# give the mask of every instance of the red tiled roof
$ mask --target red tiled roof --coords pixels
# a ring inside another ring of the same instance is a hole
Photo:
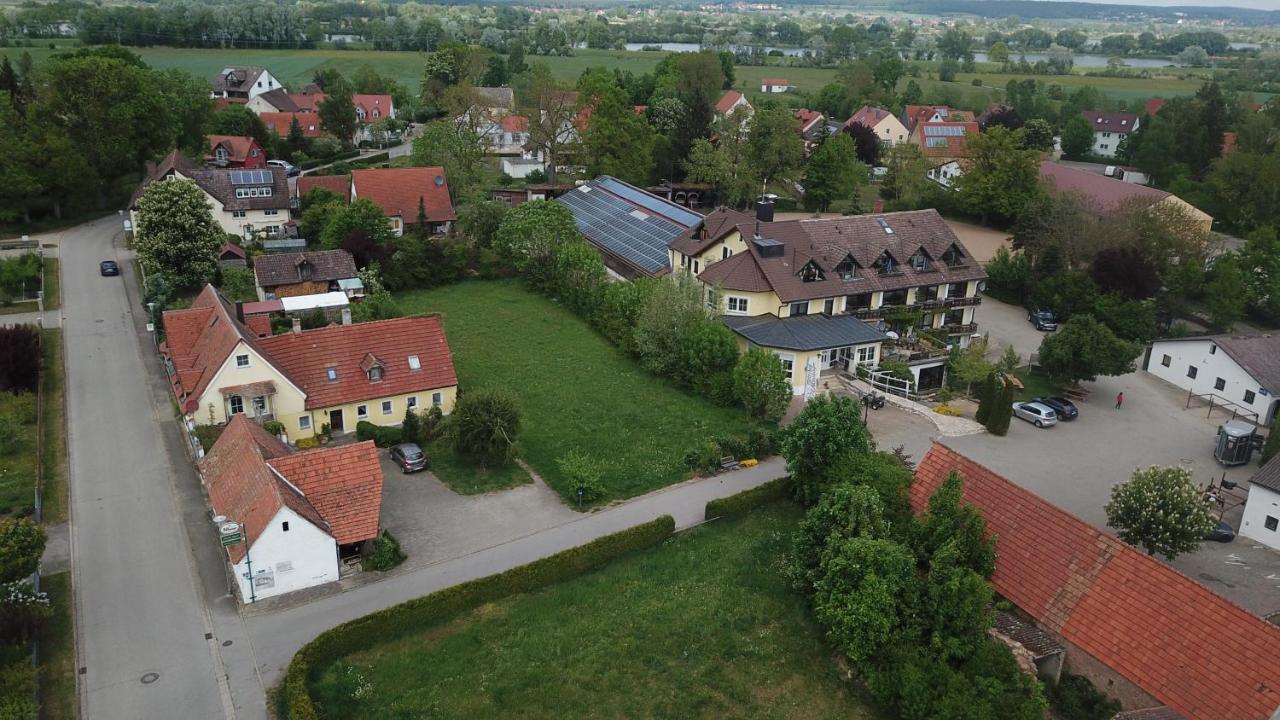
[[[220,97],[213,100],[213,107],[215,112],[226,108],[233,105],[242,105],[247,103],[247,98],[228,98]]]
[[[813,110],[801,108],[794,111],[795,117],[800,121],[801,125],[800,129],[802,133],[806,131],[815,123],[821,121],[824,117],[822,113]]]
[[[321,449],[277,457],[268,461],[271,466],[298,488],[327,524],[331,534],[339,544],[355,543],[374,538],[378,535],[383,477],[376,448],[372,440],[355,444]]]
[[[238,245],[231,243],[224,243],[219,250],[219,258],[222,258],[228,255],[241,259],[246,259],[246,254],[243,248]]]
[[[302,175],[297,178],[295,188],[296,195],[300,197],[305,196],[307,192],[315,188],[324,188],[342,197],[344,201],[349,201],[349,193],[350,175],[330,175],[326,176],[312,175]]]
[[[528,118],[520,115],[503,115],[499,121],[504,132],[528,132]]]
[[[286,138],[290,132],[292,120],[296,116],[302,129],[304,137],[315,138],[321,135],[322,131],[318,114],[303,112],[294,113],[280,112],[266,112],[259,115],[268,127],[272,129],[282,138]]]
[[[274,474],[268,464],[269,460],[286,456],[289,452],[287,446],[242,414],[232,418],[200,465],[200,472],[213,512],[241,524],[248,542],[227,547],[231,561],[237,564],[283,506],[287,507],[325,532],[329,530],[324,520],[304,497]]]
[[[738,224],[751,222],[754,216],[722,206],[707,214],[700,223],[688,229],[669,244],[670,248],[689,256],[699,255],[727,232],[735,229]]]
[[[359,110],[363,110],[363,122],[369,124],[377,122],[382,119],[393,116],[394,112],[392,96],[383,94],[353,94],[352,99],[353,105]]]
[[[1167,102],[1164,98],[1152,98],[1147,101],[1144,106],[1144,112],[1148,115],[1155,116]]]
[[[456,220],[450,197],[444,169],[440,167],[413,167],[405,168],[360,169],[352,172],[352,195],[354,199],[367,198],[383,209],[387,216],[400,216],[406,225],[416,223],[420,197],[424,201],[427,218],[434,223]]]
[[[1135,113],[1086,111],[1081,111],[1082,116],[1088,121],[1095,132],[1100,131],[1123,133],[1131,132],[1138,123],[1138,117]]]
[[[349,325],[333,325],[300,333],[286,333],[259,340],[273,365],[287,373],[306,394],[306,409],[316,409],[361,401],[454,386],[457,380],[442,322],[438,315],[408,317]],[[375,355],[385,364],[382,380],[373,383],[359,365],[369,352]],[[411,369],[407,360],[413,354],[419,358],[420,370]],[[331,382],[326,374],[329,367],[336,370],[337,380]]]
[[[1040,166],[1040,175],[1043,180],[1051,184],[1056,191],[1076,193],[1086,198],[1097,212],[1108,212],[1134,198],[1142,198],[1152,204],[1169,197],[1170,193],[1154,188],[1134,183],[1126,182],[1095,173],[1063,165],[1049,161],[1041,161]]]
[[[209,151],[209,158],[213,158],[213,154],[219,145],[223,146],[228,152],[228,159],[233,162],[244,162],[249,156],[250,150],[257,144],[253,137],[218,135],[210,135],[207,139]]]
[[[761,83],[762,85],[777,86],[785,86],[789,84],[786,79],[778,78],[762,78]]]
[[[290,96],[294,103],[298,106],[300,111],[313,113],[318,112],[318,105],[325,100],[327,96],[323,93],[319,92],[309,93],[304,92]]]
[[[968,157],[967,138],[980,134],[980,126],[976,121],[966,122],[923,122],[918,124],[914,140],[921,149],[922,155],[936,165],[940,161],[947,161]],[[961,128],[962,134],[957,135],[929,135],[933,130],[943,128]],[[945,141],[945,145],[929,146],[928,137],[937,137]]]
[[[1237,141],[1238,137],[1237,133],[1228,131],[1223,133],[1223,138],[1221,155],[1225,156],[1233,152],[1236,148]]]
[[[998,538],[993,589],[1045,626],[1133,682],[1143,690],[1191,720],[1266,720],[1280,706],[1280,630],[1145,554],[1088,524],[941,444],[934,444],[919,466],[911,490],[912,506],[921,511],[949,473],[956,470],[964,481],[964,499],[982,512],[990,532]]]
[[[713,263],[698,275],[700,281],[719,288],[744,292],[769,292],[773,289],[754,254],[750,252],[742,252]]]
[[[715,108],[716,112],[722,115],[730,112],[738,101],[743,98],[742,93],[735,90],[729,90],[724,93],[717,103]]]
[[[892,114],[888,111],[880,108],[867,105],[862,107],[852,115],[845,123],[846,127],[859,123],[872,128],[887,117]]]

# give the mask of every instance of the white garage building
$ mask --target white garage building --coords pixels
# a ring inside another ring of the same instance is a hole
[[[1240,534],[1269,546],[1273,549],[1280,550],[1280,454],[1270,460],[1259,472],[1250,479],[1249,491],[1241,523]]]
[[[1148,348],[1143,364],[1144,370],[1201,398],[1204,403],[1210,401],[1236,411],[1245,419],[1262,426],[1272,425],[1277,409],[1277,397],[1280,393],[1280,335],[1264,334],[1248,336],[1211,336],[1157,340]]]

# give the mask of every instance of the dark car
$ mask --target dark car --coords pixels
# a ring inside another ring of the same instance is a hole
[[[1054,396],[1052,397],[1043,397],[1035,398],[1032,402],[1038,402],[1047,406],[1054,410],[1060,420],[1067,421],[1073,420],[1077,418],[1079,413],[1077,408],[1071,401],[1061,397]]]
[[[400,467],[402,473],[409,473],[424,470],[427,464],[427,460],[425,455],[418,445],[411,443],[403,443],[392,447],[389,454],[391,459]]]
[[[1037,330],[1046,331],[1053,331],[1057,329],[1058,325],[1055,313],[1049,310],[1037,307],[1029,309],[1028,320],[1034,325]]]
[[[114,261],[108,260],[100,262],[100,272],[102,276],[118,276],[120,272],[118,264]]]
[[[1226,543],[1232,542],[1235,538],[1235,532],[1231,525],[1224,521],[1218,521],[1214,529],[1203,539],[1211,541]]]

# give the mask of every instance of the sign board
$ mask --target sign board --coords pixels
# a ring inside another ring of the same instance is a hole
[[[225,547],[241,543],[243,540],[242,534],[238,531],[230,534],[221,535],[220,538],[221,545]]]

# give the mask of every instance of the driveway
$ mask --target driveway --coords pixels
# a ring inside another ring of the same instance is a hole
[[[384,476],[381,522],[397,539],[408,557],[403,568],[420,567],[460,557],[577,519],[581,514],[565,506],[558,495],[540,480],[502,491],[476,495],[458,495],[428,471],[406,475],[388,457],[387,451],[379,450]]]
[[[950,219],[945,219],[946,223],[978,262],[985,264],[993,258],[998,248],[1007,247],[1009,243],[1010,233],[976,224]]]
[[[1022,359],[1023,364],[1027,363],[1032,355],[1038,353],[1040,344],[1047,333],[1037,330],[1027,319],[1027,309],[1001,302],[988,296],[984,296],[981,303],[976,310],[974,321],[978,324],[978,332],[988,335],[989,342],[988,357],[994,359],[1000,357],[1008,347],[1012,346]]]

